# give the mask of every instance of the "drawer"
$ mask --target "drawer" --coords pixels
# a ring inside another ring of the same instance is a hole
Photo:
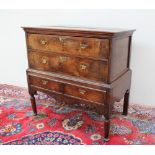
[[[46,89],[48,91],[52,90],[53,91],[57,92],[61,94],[64,94],[64,96],[71,96],[76,99],[84,99],[84,101],[87,101],[101,103],[101,104],[104,103],[106,93],[105,91],[95,90],[97,89],[92,89],[88,87],[84,87],[72,84],[65,83],[53,80],[49,78],[48,79],[43,77],[39,77],[32,75],[28,75],[29,83],[31,85]]]
[[[109,40],[107,39],[86,38],[78,37],[60,36],[50,35],[30,34],[29,34],[27,39],[28,41],[28,48],[31,49],[41,50],[46,52],[50,52],[67,53],[73,55],[80,56],[93,57],[102,58],[100,57],[106,58],[108,57],[109,47]]]
[[[101,103],[104,103],[106,92],[97,91],[89,88],[85,88],[77,86],[71,85],[65,85],[64,90],[65,94],[80,98],[90,101]]]
[[[29,63],[29,67],[35,69],[43,71],[55,72],[60,73],[67,74],[73,76],[82,77],[93,80],[97,80],[106,82],[107,81],[108,71],[108,62],[92,60],[90,59],[86,59],[73,57],[65,56],[58,54],[47,54],[40,52],[33,52],[29,51],[28,54]]]
[[[61,83],[56,81],[52,81],[48,79],[44,78],[36,77],[38,76],[33,76],[29,75],[28,79],[29,77],[29,84],[32,85],[47,89],[59,92],[61,92],[61,87],[62,89],[61,84]]]

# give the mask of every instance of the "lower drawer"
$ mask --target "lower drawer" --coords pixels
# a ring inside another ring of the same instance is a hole
[[[62,90],[62,86],[60,85],[63,85],[59,82],[50,80],[46,78],[42,78],[35,76],[28,76],[29,81],[28,79],[30,85],[32,85],[37,86],[42,88],[51,90],[59,92],[63,91]]]
[[[60,82],[52,79],[41,77],[34,76],[32,75],[28,75],[28,80],[30,85],[36,86],[44,89],[48,89],[50,91],[55,91],[59,93],[61,93],[67,96],[70,96],[75,98],[84,99],[84,100],[93,102],[102,103],[100,104],[104,103],[106,93],[105,91],[101,91],[96,89],[94,89],[87,87],[76,85],[73,84]]]
[[[91,101],[100,103],[104,103],[103,102],[105,98],[105,92],[102,92],[97,90],[93,90],[90,88],[86,88],[78,86],[70,85],[65,85],[64,90],[65,94],[66,94],[77,97]]]

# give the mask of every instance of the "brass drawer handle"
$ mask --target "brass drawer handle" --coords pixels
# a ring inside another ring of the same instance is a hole
[[[47,64],[47,62],[48,62],[46,58],[42,58],[42,64]]]
[[[80,64],[80,68],[83,70],[86,70],[88,67],[88,65],[84,64]]]
[[[44,45],[48,42],[45,40],[40,40],[40,44],[43,45]]]
[[[83,95],[86,93],[86,90],[80,89],[79,88],[79,93]]]
[[[81,103],[80,104],[81,107],[85,107],[85,104]]]
[[[62,37],[60,37],[58,38],[61,43],[65,43],[64,42],[66,38]]]
[[[81,42],[80,47],[82,49],[84,49],[88,47],[88,45],[86,44],[82,44]]]
[[[62,63],[66,61],[67,61],[68,57],[64,56],[60,56],[59,59],[60,62]]]
[[[48,81],[46,80],[42,80],[42,84],[44,85],[48,84]]]

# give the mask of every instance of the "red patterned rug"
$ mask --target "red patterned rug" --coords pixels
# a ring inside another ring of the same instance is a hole
[[[81,111],[77,109],[72,109],[57,102],[52,98],[44,94],[40,93],[36,96],[39,114],[38,116],[34,116],[32,111],[28,94],[27,89],[14,86],[6,85],[0,85],[0,144],[7,145],[34,145],[41,144],[46,145],[50,144],[61,145],[78,145],[87,144],[91,145],[118,144],[133,144],[155,144],[155,108],[138,106],[136,105],[130,105],[129,111],[129,115],[126,117],[121,115],[122,109],[122,103],[115,103],[115,108],[113,118],[111,121],[111,134],[109,142],[103,142],[104,130],[103,124],[104,120],[100,116],[95,113],[88,111]]]

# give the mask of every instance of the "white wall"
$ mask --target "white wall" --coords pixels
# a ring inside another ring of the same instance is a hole
[[[154,37],[155,33],[155,10],[150,11],[146,10],[81,10],[5,10],[1,10],[0,13],[0,83],[4,83],[22,86],[26,86],[26,78],[25,71],[27,67],[27,60],[25,40],[24,31],[19,27],[33,25],[31,26],[44,25],[68,25],[79,26],[102,27],[110,27],[131,28],[138,29],[134,34],[132,48],[131,63],[131,67],[133,71],[132,79],[131,98],[131,102],[141,104],[155,105],[155,41]]]

